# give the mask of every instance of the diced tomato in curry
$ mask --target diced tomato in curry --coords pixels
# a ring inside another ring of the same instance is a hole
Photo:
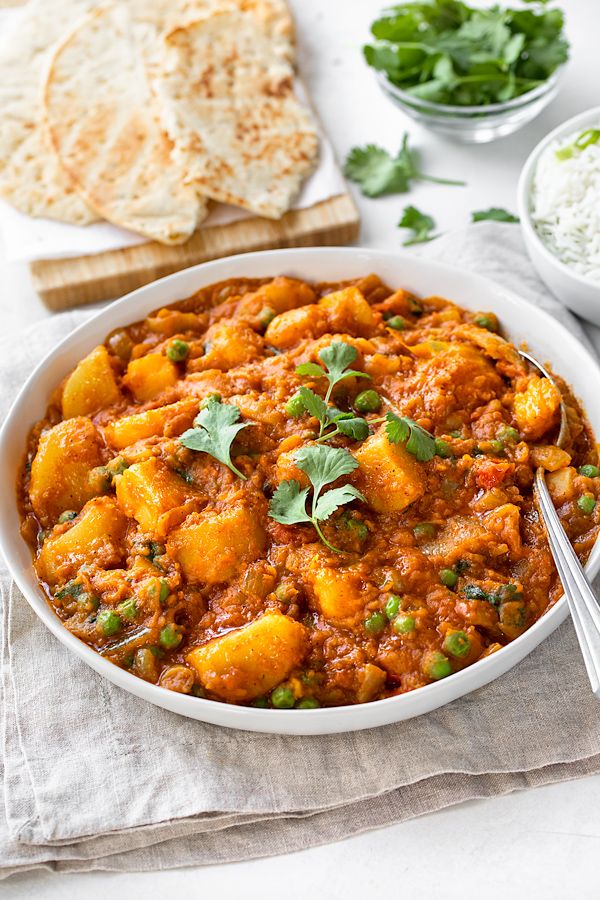
[[[585,560],[599,531],[598,478],[589,476],[598,460],[593,436],[578,404],[564,385],[571,435],[563,453],[551,447],[557,428],[560,401],[552,386],[528,369],[511,345],[477,324],[478,316],[438,297],[419,299],[369,276],[354,282],[315,285],[288,278],[217,283],[112,335],[85,358],[55,391],[45,418],[32,431],[18,485],[24,535],[34,550],[36,571],[53,610],[70,631],[115,664],[168,689],[232,703],[308,708],[370,701],[410,691],[474,663],[519,636],[559,597],[561,590],[531,493],[536,462],[547,466],[550,487],[564,525],[580,557]],[[310,488],[294,457],[299,448],[314,445],[319,425],[307,412],[287,406],[303,384],[323,396],[324,380],[299,376],[295,370],[337,340],[357,349],[353,368],[369,376],[343,378],[331,395],[337,410],[365,416],[371,432],[363,441],[337,434],[328,445],[348,449],[358,465],[340,484],[351,483],[364,497],[337,509],[321,526],[330,550],[310,524],[279,524],[269,514],[269,501],[280,483],[293,479]],[[186,448],[178,438],[193,424],[203,401],[215,396],[238,409],[242,429],[232,445],[232,461],[245,480],[210,454]],[[435,455],[422,462],[404,445],[390,442],[383,419],[389,410],[418,424],[436,438]],[[379,395],[355,402],[365,388]]]

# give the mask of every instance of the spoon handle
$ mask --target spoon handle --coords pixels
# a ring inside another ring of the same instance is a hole
[[[546,527],[549,544],[565,593],[593,692],[600,700],[600,604],[590,584],[578,558],[566,534],[552,501],[547,487],[543,470],[538,468],[535,481],[540,510]]]

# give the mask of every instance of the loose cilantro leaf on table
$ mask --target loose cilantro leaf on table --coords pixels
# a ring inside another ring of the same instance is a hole
[[[329,405],[333,389],[339,382],[348,377],[370,378],[366,373],[347,368],[357,359],[357,350],[351,345],[344,342],[334,342],[319,352],[319,359],[327,366],[325,371],[320,365],[311,362],[300,364],[295,371],[300,376],[316,378],[327,378],[328,388],[324,399],[308,388],[302,386],[299,391],[299,396],[307,412],[319,420],[320,426],[318,441],[326,440],[340,433],[362,441],[369,433],[368,422],[352,413],[344,413]],[[332,425],[334,430],[326,431]]]
[[[294,460],[298,468],[309,477],[313,490],[309,513],[306,506],[311,488],[302,488],[297,480],[289,480],[281,483],[269,503],[269,514],[274,520],[286,525],[306,523],[311,523],[326,546],[335,552],[342,552],[333,546],[324,536],[319,523],[327,520],[338,508],[356,500],[365,501],[364,496],[353,485],[344,485],[323,493],[323,488],[357,468],[358,464],[354,458],[347,450],[318,445],[301,448],[295,455]]]
[[[487,221],[495,221],[511,223],[519,223],[519,218],[506,210],[502,208],[492,207],[486,210],[472,212],[471,216],[472,222]]]
[[[483,9],[458,0],[423,0],[394,6],[373,24],[371,29],[375,42],[364,47],[364,54],[368,65],[385,73],[392,83],[408,93],[425,100],[463,107],[503,102],[526,93],[546,81],[568,57],[569,46],[564,34],[564,14],[560,9],[550,8],[546,0],[528,0],[529,8],[507,8],[496,5]]]
[[[194,451],[205,452],[224,464],[233,472],[245,481],[247,477],[234,465],[231,459],[231,449],[234,439],[241,430],[252,425],[253,423],[239,423],[240,410],[233,405],[219,402],[216,398],[210,398],[205,406],[194,419],[193,426],[182,434],[179,439],[183,446]]]
[[[431,460],[436,453],[435,440],[433,436],[409,417],[400,417],[389,411],[386,416],[387,423],[386,428],[388,439],[392,444],[404,443],[407,451],[415,456],[417,460],[424,462]]]
[[[404,193],[409,190],[411,181],[429,181],[441,184],[454,185],[465,185],[462,181],[447,180],[426,175],[420,170],[416,152],[410,149],[408,144],[409,136],[406,132],[403,137],[401,148],[394,158],[384,149],[372,144],[366,146],[353,148],[348,155],[345,166],[345,174],[353,181],[359,184],[364,195],[370,197],[377,197],[385,194]]]
[[[409,205],[404,208],[402,217],[398,224],[398,227],[410,229],[414,236],[403,242],[403,246],[408,246],[433,240],[438,236],[431,233],[435,227],[435,222],[432,217],[419,211],[416,207]]]

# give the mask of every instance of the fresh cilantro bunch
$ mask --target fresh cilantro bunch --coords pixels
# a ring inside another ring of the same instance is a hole
[[[297,375],[327,379],[328,385],[324,399],[308,388],[302,386],[299,391],[299,396],[307,412],[319,421],[320,427],[317,441],[325,441],[340,433],[357,440],[363,440],[369,435],[369,427],[366,420],[351,413],[342,412],[329,404],[334,387],[342,380],[349,377],[370,378],[366,373],[347,368],[357,359],[357,350],[351,345],[344,342],[334,341],[331,345],[318,353],[319,358],[326,366],[325,371],[320,365],[310,362],[299,365],[296,370]]]
[[[246,480],[246,476],[234,465],[231,459],[231,449],[234,439],[241,430],[254,423],[239,423],[240,411],[235,405],[223,403],[215,397],[211,397],[206,403],[194,420],[193,427],[184,432],[179,439],[181,444],[191,450],[207,453],[225,465],[241,479]]]
[[[376,41],[364,47],[366,62],[376,69],[385,72],[392,83],[420,99],[457,106],[487,105],[506,101],[526,93],[546,81],[558,67],[568,59],[569,46],[564,34],[564,14],[560,9],[547,7],[547,0],[526,0],[532,8],[515,9],[495,6],[486,9],[476,8],[458,0],[424,0],[394,6],[373,23],[371,30]]]
[[[328,548],[337,553],[342,552],[328,541],[323,534],[320,523],[326,521],[339,508],[355,500],[365,501],[364,496],[352,485],[345,485],[323,492],[323,488],[345,475],[349,474],[357,468],[358,463],[347,450],[323,445],[311,445],[298,450],[294,458],[296,466],[308,476],[312,486],[313,494],[307,512],[307,501],[311,488],[302,488],[298,481],[294,479],[282,482],[274,493],[269,505],[269,514],[275,521],[287,525],[306,523],[311,523],[322,541]]]
[[[438,178],[424,174],[420,169],[416,152],[408,146],[409,136],[407,132],[403,135],[401,148],[394,158],[384,149],[372,144],[362,147],[354,147],[348,154],[345,165],[345,174],[353,181],[359,184],[364,195],[370,197],[377,197],[385,194],[404,193],[410,189],[411,181],[428,181],[441,184],[462,186],[465,182]]]

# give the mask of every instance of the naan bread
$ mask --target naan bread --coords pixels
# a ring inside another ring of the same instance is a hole
[[[210,198],[244,208],[264,217],[279,218],[290,208],[304,178],[315,166],[318,153],[318,137],[307,112],[300,104],[293,93],[293,69],[277,51],[253,14],[223,10],[175,29],[164,37],[164,63],[155,87],[163,108],[163,122],[175,146],[175,155],[186,171],[187,180]]]
[[[48,71],[44,93],[44,107],[48,134],[62,166],[88,204],[110,222],[166,244],[183,243],[206,214],[206,204],[193,187],[184,184],[185,171],[171,156],[171,144],[161,128],[155,98],[149,87],[141,49],[151,33],[133,23],[127,3],[102,8],[87,16],[56,49]]]
[[[23,213],[36,217],[46,217],[73,224],[84,225],[97,220],[98,216],[78,194],[69,179],[61,169],[54,153],[46,139],[42,119],[41,86],[43,74],[47,66],[52,46],[72,24],[93,6],[93,0],[63,0],[59,3],[46,0],[32,0],[22,12],[18,28],[4,44],[0,53],[0,195]]]

